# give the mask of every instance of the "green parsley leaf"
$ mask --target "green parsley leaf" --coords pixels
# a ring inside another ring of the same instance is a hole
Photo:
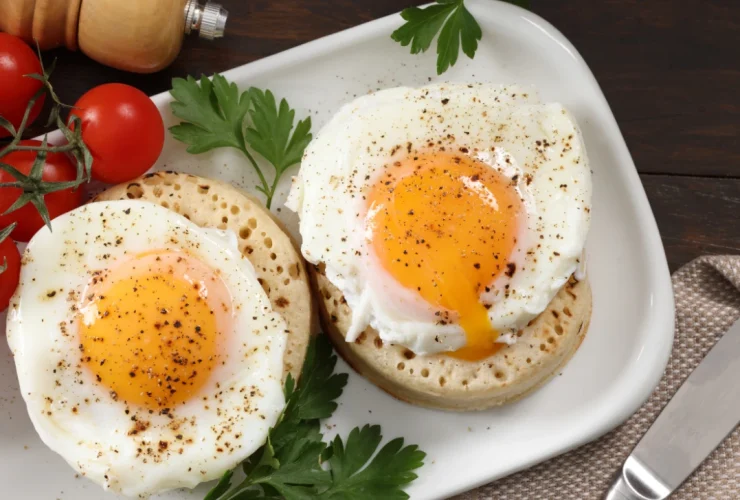
[[[236,84],[228,82],[222,75],[216,74],[211,81],[203,75],[199,81],[192,77],[173,79],[171,93],[174,99],[171,105],[173,114],[183,121],[169,129],[174,138],[187,144],[189,153],[198,154],[222,147],[231,147],[240,150],[247,158],[259,177],[257,189],[266,196],[266,207],[270,208],[279,179],[288,168],[300,162],[304,150],[312,138],[310,117],[299,121],[294,128],[295,112],[283,98],[278,105],[272,92],[253,88],[240,93]],[[269,183],[251,152],[258,153],[273,166],[275,173],[273,181]]]
[[[337,359],[326,336],[320,335],[310,343],[300,378],[297,383],[289,374],[285,383],[286,406],[275,427],[270,430],[268,441],[241,465],[247,477],[235,487],[231,488],[232,472],[226,473],[204,500],[225,500],[278,499],[297,500],[357,498],[361,500],[378,498],[399,499],[409,498],[401,489],[416,478],[414,470],[422,465],[425,454],[415,446],[403,446],[403,439],[397,439],[388,443],[376,454],[381,439],[380,426],[366,426],[351,432],[345,445],[338,436],[328,447],[320,431],[320,420],[331,416],[337,407],[336,399],[340,396],[347,382],[347,374],[334,374]]]
[[[298,122],[291,138],[295,116],[295,110],[291,109],[285,99],[281,100],[278,108],[275,98],[271,91],[264,91],[253,87],[248,89],[255,107],[249,111],[254,125],[246,130],[246,138],[250,146],[272,164],[280,174],[287,168],[300,162],[305,148],[313,138],[310,133],[311,123],[310,117]]]
[[[322,438],[318,421],[303,421],[297,420],[294,416],[288,415],[275,427],[271,433],[273,444],[277,451],[277,455],[282,462],[286,462],[292,460],[301,453],[303,447],[306,443],[317,442],[321,442]]]
[[[456,63],[459,51],[461,40],[464,53],[472,59],[477,49],[478,42],[482,37],[482,32],[480,27],[474,18],[464,6],[461,0],[456,8],[443,27],[440,33],[437,46],[437,73],[441,74]]]
[[[291,401],[295,406],[289,407],[289,411],[294,411],[300,420],[326,419],[330,417],[337,408],[336,398],[338,399],[347,383],[348,379],[348,374],[333,374],[337,359],[329,342],[323,334],[313,341],[313,349],[308,350],[302,371],[299,385],[292,395]]]
[[[365,467],[365,465],[375,453],[382,439],[380,425],[366,425],[361,428],[351,430],[345,446],[338,435],[331,444],[331,455],[329,462],[331,467],[332,481],[331,487],[320,495],[322,499],[333,499],[350,498],[358,500],[372,500],[378,498],[393,500],[409,498],[401,488],[416,479],[417,475],[414,470],[420,468],[426,455],[415,445],[405,446],[402,437],[389,441]]]
[[[411,53],[415,54],[426,51],[430,47],[433,40],[438,33],[441,27],[450,14],[456,7],[455,3],[446,2],[444,3],[440,2],[437,4],[429,6],[424,9],[416,7],[411,7],[403,10],[401,13],[402,18],[407,22],[392,33],[391,37],[403,46],[411,45]]]
[[[435,37],[439,33],[437,45],[437,74],[440,75],[456,63],[461,45],[464,53],[470,58],[474,58],[482,33],[480,26],[464,5],[464,0],[437,0],[435,4],[423,8],[413,7],[402,10],[401,15],[406,22],[392,33],[391,38],[404,46],[411,45],[411,53],[416,54],[427,51]],[[503,0],[523,8],[529,8],[529,0]]]
[[[198,154],[222,147],[232,147],[245,152],[244,120],[250,105],[250,97],[247,91],[240,94],[236,84],[228,82],[225,77],[215,74],[212,81],[203,75],[199,82],[190,75],[187,79],[173,78],[171,94],[175,100],[170,104],[173,114],[184,122],[169,129],[175,139],[188,144],[187,151],[192,154]]]
[[[329,472],[322,469],[319,458],[326,447],[326,443],[320,442],[304,441],[297,449],[301,450],[289,461],[278,463],[278,467],[270,470],[263,468],[258,468],[249,475],[249,480],[254,484],[265,484],[270,486],[280,493],[283,497],[290,499],[309,498],[315,498],[319,487],[331,484],[331,476]],[[264,451],[273,451],[271,446]],[[275,460],[273,454],[270,460]]]
[[[254,477],[258,477],[266,475],[280,467],[280,463],[275,457],[274,449],[269,435],[266,444],[260,449],[262,453],[257,453],[252,456],[249,461],[244,462],[242,468],[247,475],[253,475]],[[259,460],[253,460],[256,456]]]
[[[300,162],[304,151],[312,138],[310,117],[300,120],[293,131],[293,125],[295,117],[295,110],[291,109],[285,99],[281,99],[279,108],[274,96],[269,90],[265,91],[252,87],[249,91],[254,107],[249,112],[254,125],[246,130],[246,139],[250,147],[272,164],[276,171],[275,177],[272,184],[269,188],[265,186],[257,188],[267,196],[267,204],[269,208],[280,177],[288,168]]]
[[[271,433],[271,439],[282,462],[293,457],[300,451],[301,441],[320,442],[322,438],[319,428],[319,419],[329,418],[337,408],[336,400],[342,393],[348,379],[348,374],[333,374],[337,360],[330,343],[322,334],[312,341],[307,352],[300,378],[300,382],[297,387],[292,376],[288,375],[285,385],[286,407],[280,420]]]
[[[222,477],[219,481],[217,485],[204,497],[204,500],[215,500],[225,494],[229,489],[231,485],[231,479],[233,476],[233,471],[229,470]]]
[[[460,47],[462,41],[463,52],[472,59],[477,49],[478,42],[482,37],[482,31],[477,22],[466,8],[463,0],[437,0],[436,4],[423,8],[413,7],[402,10],[401,16],[407,22],[392,33],[391,37],[403,46],[411,45],[411,54],[425,52],[430,46],[435,36],[439,33],[437,44],[437,73],[441,74],[456,63]]]

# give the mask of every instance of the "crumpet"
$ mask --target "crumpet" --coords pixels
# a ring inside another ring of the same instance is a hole
[[[514,401],[528,394],[546,382],[564,366],[580,345],[588,328],[592,306],[591,290],[587,281],[577,281],[572,278],[557,294],[545,311],[518,332],[516,342],[503,348],[488,358],[477,361],[468,361],[451,357],[445,354],[416,355],[404,346],[385,344],[374,329],[368,328],[353,342],[346,342],[345,337],[351,323],[351,311],[341,293],[326,277],[319,268],[315,273],[322,322],[336,349],[355,370],[376,385],[398,399],[420,406],[461,411],[480,410]]]

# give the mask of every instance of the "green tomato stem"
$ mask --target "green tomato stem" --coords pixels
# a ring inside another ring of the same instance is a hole
[[[62,146],[50,146],[45,148],[40,146],[35,146],[17,145],[12,148],[13,151],[34,151],[39,152],[44,151],[48,153],[59,153],[68,152],[76,150],[78,146],[73,143],[69,143]],[[8,153],[3,152],[3,156]]]

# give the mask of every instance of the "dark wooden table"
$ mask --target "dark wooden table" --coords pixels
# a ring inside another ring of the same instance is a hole
[[[593,70],[615,114],[633,156],[654,211],[672,270],[701,254],[740,253],[740,35],[740,1],[729,0],[531,0],[531,9],[555,25],[573,42]],[[211,43],[190,36],[173,66],[154,75],[133,75],[106,68],[80,54],[58,50],[53,53],[59,58],[54,83],[63,101],[72,103],[90,87],[113,80],[129,83],[152,95],[169,89],[172,76],[217,72],[258,59],[323,36],[396,12],[409,4],[423,4],[428,0],[220,0],[230,12],[226,38]]]

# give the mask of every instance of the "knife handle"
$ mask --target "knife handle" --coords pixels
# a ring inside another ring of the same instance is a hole
[[[627,459],[612,485],[606,494],[603,500],[664,500],[670,495],[671,489],[666,485],[648,468],[633,456],[627,457]]]

